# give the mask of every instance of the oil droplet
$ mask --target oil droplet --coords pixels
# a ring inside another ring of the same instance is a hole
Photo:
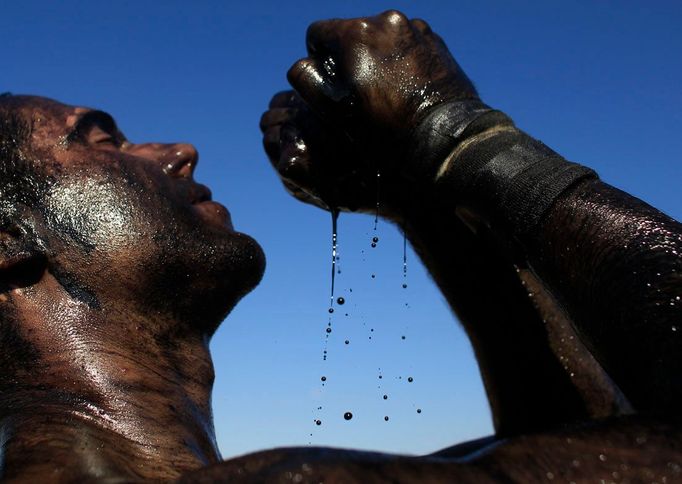
[[[337,304],[342,305],[345,303],[345,299],[342,297],[338,297],[337,300]]]
[[[332,331],[331,327],[327,327],[329,328],[326,328],[326,332],[329,333],[333,332]]]
[[[349,344],[349,340],[345,340],[345,344],[348,345]]]
[[[407,338],[403,335],[402,337],[401,335],[401,339],[404,340]]]
[[[403,289],[406,289],[408,287],[406,283],[403,283],[402,286]]]
[[[383,395],[383,399],[386,400],[388,399],[388,395],[384,394],[386,395]]]
[[[345,412],[344,415],[344,419],[347,420],[351,420],[353,418],[353,414],[350,412]]]
[[[320,421],[319,419],[315,421],[316,425],[319,425],[317,426],[321,425],[322,421],[321,423],[321,419]]]
[[[321,378],[321,382],[322,380],[323,382],[327,380],[326,376],[322,376]]]
[[[413,382],[413,377],[408,377],[408,382]]]
[[[417,411],[418,414],[422,413],[422,410],[418,408]]]
[[[380,239],[376,236],[375,235],[372,239],[372,242],[377,243],[379,240]]]
[[[376,277],[374,273],[373,275],[372,273],[371,278],[375,278]]]
[[[378,378],[381,379],[383,378],[382,375],[379,375]]]
[[[372,248],[376,248],[377,244],[373,242],[372,241],[371,246]]]
[[[334,312],[334,309],[330,307],[328,310],[328,311],[330,314]]]
[[[384,419],[385,421],[389,421],[389,417],[387,416],[385,416]]]

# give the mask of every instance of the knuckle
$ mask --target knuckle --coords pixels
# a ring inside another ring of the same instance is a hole
[[[413,19],[411,22],[414,27],[423,34],[428,34],[432,32],[430,25],[425,21],[422,19]]]
[[[307,29],[306,34],[306,40],[310,43],[315,43],[318,39],[322,31],[326,30],[326,25],[327,27],[329,21],[325,20],[320,21],[316,21],[310,24]]]
[[[287,78],[290,83],[294,84],[302,79],[311,70],[312,66],[312,62],[309,58],[301,59],[294,63],[287,73]]]
[[[290,90],[285,91],[281,91],[275,94],[272,98],[269,104],[270,109],[283,107],[288,105],[292,103],[294,99],[294,92]]]
[[[393,9],[392,10],[388,10],[382,13],[380,16],[382,20],[389,24],[397,27],[401,27],[406,26],[409,22],[408,18],[401,12],[397,10]]]
[[[367,18],[357,18],[356,19],[348,20],[347,26],[347,30],[355,33],[364,32],[370,29],[371,25]]]

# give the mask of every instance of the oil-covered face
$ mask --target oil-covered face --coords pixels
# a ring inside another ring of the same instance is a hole
[[[93,309],[114,309],[122,304],[129,310],[152,316],[170,316],[211,332],[240,298],[259,282],[264,266],[263,252],[253,239],[232,229],[229,211],[211,199],[210,189],[193,181],[193,174],[198,158],[195,148],[188,144],[132,143],[127,141],[110,115],[96,110],[68,106],[41,98],[14,96],[10,102],[31,125],[30,155],[48,177],[40,203],[31,209],[35,222],[34,229],[46,252],[48,269],[70,295]]]

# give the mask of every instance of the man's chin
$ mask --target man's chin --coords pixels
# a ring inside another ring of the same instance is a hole
[[[242,298],[254,289],[262,279],[266,264],[266,259],[262,247],[251,237],[242,233],[234,232],[231,237],[231,241],[224,268],[219,274],[214,274],[219,278],[213,297],[213,317],[208,317],[204,320],[212,327],[208,330],[212,333]],[[204,311],[210,308],[205,304],[209,301],[197,301],[198,306],[203,306]]]
[[[264,251],[258,242],[250,236],[239,232],[235,232],[234,236],[240,239],[240,250],[233,258],[231,265],[229,277],[230,279],[229,283],[233,289],[239,300],[254,289],[261,282],[266,266],[266,259]]]

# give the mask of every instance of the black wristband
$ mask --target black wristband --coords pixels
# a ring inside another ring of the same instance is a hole
[[[415,129],[413,138],[417,144],[411,147],[408,154],[409,159],[417,161],[416,165],[421,173],[412,173],[418,179],[432,179],[443,161],[461,141],[493,126],[502,125],[513,125],[512,121],[504,113],[492,109],[477,99],[470,99],[444,103],[432,108],[419,123]]]
[[[510,127],[505,129],[492,128],[487,132],[479,132],[480,141],[470,138],[446,160],[447,168],[439,173],[438,183],[448,200],[454,196],[458,203],[466,205],[480,213],[491,221],[502,223],[512,236],[523,239],[532,233],[546,212],[561,194],[578,182],[584,179],[597,177],[596,173],[589,168],[566,160],[539,141],[516,129]]]

